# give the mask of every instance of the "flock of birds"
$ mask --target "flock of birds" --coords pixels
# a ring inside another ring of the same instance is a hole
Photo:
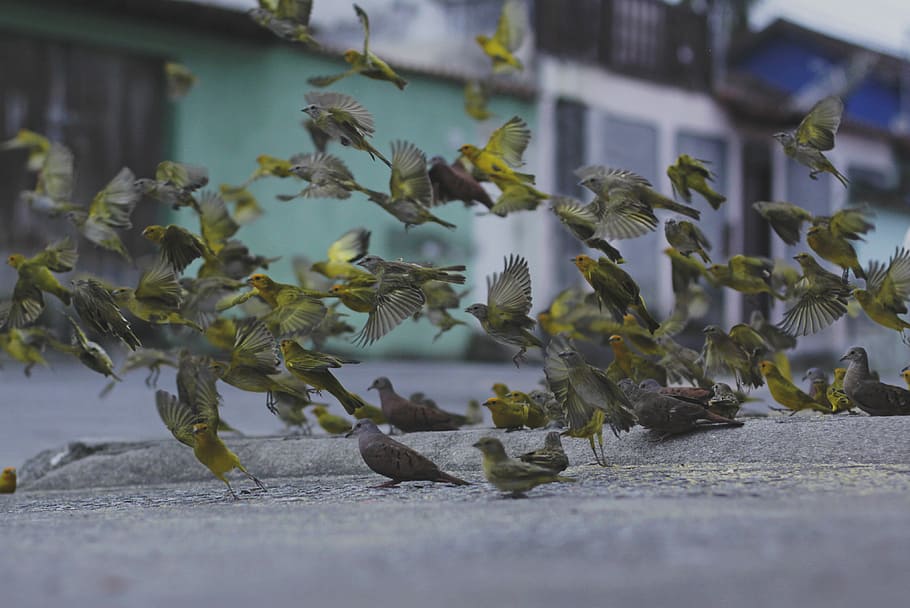
[[[206,168],[164,160],[151,178],[138,178],[126,167],[86,205],[73,202],[74,157],[65,145],[25,129],[1,147],[27,149],[27,168],[38,176],[34,187],[21,196],[34,212],[68,220],[82,238],[133,263],[119,233],[132,228],[131,213],[146,198],[198,217],[199,233],[177,224],[145,226],[141,235],[158,246],[159,255],[142,269],[137,284],[123,287],[81,272],[66,285],[57,276],[77,268],[76,240],[68,237],[31,256],[15,253],[6,260],[19,274],[10,299],[0,305],[0,346],[30,374],[47,347],[76,357],[86,368],[113,379],[105,394],[130,370],[149,369],[148,386],[155,386],[161,366],[176,367],[176,395],[157,389],[154,400],[164,425],[236,496],[225,474],[237,468],[263,489],[217,434],[232,429],[219,415],[218,381],[266,396],[266,406],[290,426],[308,429],[306,409],[327,433],[356,435],[365,464],[394,484],[414,480],[466,484],[378,429],[382,423],[404,432],[452,430],[482,421],[481,404],[472,401],[465,416],[447,412],[424,395],[400,396],[385,376],[374,381],[381,405],[377,408],[343,386],[332,371],[357,361],[322,352],[327,340],[355,333],[342,309],[368,315],[353,344],[371,345],[408,318],[427,318],[441,334],[466,323],[451,314],[462,306],[465,265],[434,266],[368,254],[370,231],[355,227],[332,244],[323,261],[295,260],[297,284],[279,283],[263,272],[276,260],[256,255],[234,236],[242,225],[258,219],[263,209],[247,187],[265,177],[298,183],[297,192],[279,198],[345,199],[362,194],[409,228],[429,222],[455,229],[430,210],[451,201],[482,205],[497,217],[537,208],[544,200],[583,249],[599,251],[597,258],[581,253],[571,259],[587,286],[565,289],[534,320],[528,262],[518,254],[506,257],[502,271],[487,277],[487,300],[465,307],[490,338],[513,349],[516,367],[533,347],[544,351],[544,387],[524,393],[497,383],[485,403],[497,429],[552,428],[542,448],[512,460],[498,438],[477,441],[487,479],[500,490],[517,496],[541,483],[575,481],[559,474],[569,465],[559,436],[587,439],[598,464],[605,466],[603,427],[617,436],[638,424],[665,438],[707,425],[741,426],[736,417],[747,390],[767,383],[774,399],[786,409],[838,413],[857,408],[871,415],[910,415],[910,391],[878,381],[862,348],[850,348],[830,384],[825,369],[807,371],[808,392],[793,383],[786,354],[801,336],[819,332],[856,307],[874,321],[903,335],[910,291],[910,252],[899,248],[889,261],[860,266],[853,243],[874,228],[866,208],[845,208],[829,216],[814,216],[790,202],[756,202],[754,207],[788,245],[799,244],[805,224],[808,249],[794,258],[800,267],[737,253],[725,263],[711,263],[711,244],[698,227],[701,211],[690,205],[696,192],[716,211],[726,199],[711,186],[712,175],[705,163],[683,153],[667,171],[676,199],[662,195],[644,178],[625,170],[594,165],[578,169],[579,182],[595,195],[590,203],[539,191],[533,175],[518,171],[532,132],[518,115],[498,127],[483,146],[464,144],[456,161],[430,160],[411,141],[393,141],[390,161],[370,142],[376,128],[370,111],[347,94],[314,90],[306,95],[306,125],[316,150],[287,159],[261,155],[254,173],[242,184],[208,191]],[[687,218],[664,221],[676,301],[671,315],[661,321],[649,311],[615,244],[658,229],[657,209]],[[788,304],[780,324],[770,323],[760,312],[727,330],[712,324],[704,328],[704,347],[699,354],[673,339],[706,308],[704,284],[773,297]],[[812,178],[825,171],[848,183],[823,153],[833,148],[844,107],[840,98],[820,100],[794,130],[774,135],[787,154],[808,167]],[[476,38],[493,63],[490,80],[466,85],[465,110],[480,121],[490,117],[485,102],[493,77],[523,68],[515,54],[527,28],[522,2],[507,1],[494,35]],[[310,0],[261,0],[251,18],[287,40],[318,47],[309,27]],[[369,48],[369,16],[353,6],[364,31],[364,49],[345,51],[346,73],[309,79],[318,88],[356,74],[404,88],[408,83]],[[388,192],[363,187],[341,159],[325,150],[329,141],[364,152],[391,168]],[[145,348],[132,327],[135,322],[172,326],[183,347],[178,353]],[[72,341],[63,340],[41,319],[49,293],[66,306]],[[614,360],[605,370],[587,363],[575,341],[609,344]],[[167,64],[168,88],[174,98],[186,94],[196,79],[183,65]],[[93,335],[115,338],[130,351],[119,370]],[[333,414],[312,396],[330,393],[357,422]],[[0,493],[15,490],[15,469],[0,474]],[[841,274],[826,269],[817,258],[841,268]]]

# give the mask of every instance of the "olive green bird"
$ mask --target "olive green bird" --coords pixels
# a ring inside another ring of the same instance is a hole
[[[461,162],[472,164],[471,171],[478,180],[486,179],[492,181],[502,191],[508,184],[534,184],[536,178],[533,174],[518,172],[514,170],[524,164],[522,158],[531,138],[531,132],[526,120],[516,115],[492,132],[483,149],[471,144],[462,145],[459,149],[462,155]]]
[[[731,257],[726,264],[713,264],[706,268],[706,276],[713,285],[727,287],[748,295],[767,293],[777,299],[783,299],[782,295],[776,292],[771,285],[771,275],[774,265],[772,261],[765,258],[738,254]]]
[[[311,412],[316,418],[319,425],[327,434],[334,435],[343,435],[351,431],[352,427],[352,423],[343,417],[329,413],[326,407],[320,405],[312,408]]]
[[[531,429],[535,429],[544,428],[549,422],[547,414],[543,407],[531,399],[529,394],[519,391],[511,391],[506,394],[506,401],[517,403],[527,406],[528,410],[526,426]]]
[[[345,51],[343,55],[344,60],[351,66],[349,70],[335,76],[313,77],[308,79],[308,83],[315,86],[324,87],[349,76],[357,74],[376,80],[391,82],[401,90],[406,87],[407,81],[399,75],[384,61],[369,49],[370,28],[368,14],[355,3],[354,10],[364,30],[364,43],[362,52],[352,49]]]
[[[356,409],[353,414],[354,418],[358,420],[365,419],[370,419],[375,425],[387,424],[387,420],[382,411],[381,408],[366,402],[364,402],[362,406]]]
[[[343,145],[367,152],[374,160],[378,158],[391,168],[391,163],[366,140],[376,131],[373,116],[359,102],[347,95],[335,92],[319,92],[313,91],[304,95],[308,105],[302,110],[311,117],[316,127]]]
[[[275,335],[298,334],[311,332],[324,318],[328,309],[316,296],[329,295],[302,289],[295,285],[276,282],[267,275],[258,272],[250,276],[247,282],[253,289],[221,302],[217,307],[220,312],[255,297],[262,299],[272,311],[260,318]]]
[[[838,211],[831,216],[820,216],[813,218],[813,224],[807,232],[807,243],[812,250],[823,259],[837,265],[843,269],[845,281],[848,274],[851,270],[856,278],[865,278],[865,274],[858,260],[855,249],[850,241],[862,240],[863,235],[874,229],[874,224],[868,221],[870,213],[866,208],[845,208]]]
[[[519,456],[520,461],[543,467],[556,473],[560,473],[568,467],[570,463],[562,445],[559,432],[552,431],[547,433],[543,447],[533,451],[525,453]]]
[[[551,210],[570,233],[587,247],[597,249],[603,253],[613,262],[623,263],[622,254],[605,239],[599,236],[599,218],[595,211],[593,204],[585,205],[578,201],[569,197],[552,197],[551,202]]]
[[[237,322],[236,333],[230,353],[230,361],[211,361],[208,367],[224,382],[245,391],[266,394],[266,406],[274,414],[278,394],[284,394],[302,401],[309,402],[309,389],[306,384],[290,374],[282,373],[279,367],[280,361],[277,355],[277,345],[275,339],[264,323],[254,318],[248,318]]]
[[[898,331],[904,337],[904,330],[910,329],[910,324],[899,316],[908,312],[907,303],[910,298],[910,250],[898,248],[887,264],[874,260],[870,263],[866,273],[866,289],[855,288],[852,293],[868,317],[884,327]]]
[[[797,336],[817,333],[833,323],[847,312],[848,299],[851,294],[851,287],[843,281],[841,277],[824,269],[810,254],[803,252],[794,257],[804,271],[802,277],[795,287],[795,295],[798,299],[796,303],[784,313],[780,328],[789,334]]]
[[[828,388],[826,394],[828,404],[833,412],[835,413],[852,410],[856,406],[847,395],[844,389],[844,380],[848,369],[839,367],[834,369],[832,384]]]
[[[822,152],[833,150],[835,143],[835,137],[841,122],[844,106],[842,100],[836,96],[830,96],[821,100],[814,105],[795,130],[775,133],[773,137],[782,145],[785,153],[798,162],[810,168],[810,178],[816,179],[819,173],[828,172],[840,181],[844,187],[848,187],[848,181],[825,156]]]
[[[757,366],[760,358],[768,349],[760,335],[743,323],[733,327],[728,335],[717,325],[708,325],[702,330],[706,340],[700,357],[704,367],[704,372],[707,377],[734,376],[736,381],[738,390],[742,390],[743,385],[756,388],[762,386],[764,382]]]
[[[739,411],[741,402],[739,398],[729,385],[722,383],[717,383],[712,386],[713,394],[708,401],[706,408],[714,413],[727,418],[734,418]]]
[[[752,208],[763,218],[767,221],[776,234],[788,245],[794,246],[800,241],[803,224],[812,221],[812,215],[806,210],[792,203],[781,201],[760,201],[752,204]]]
[[[545,373],[549,387],[560,407],[565,410],[568,429],[565,434],[569,436],[587,438],[597,463],[606,467],[606,462],[603,452],[603,424],[608,424],[617,438],[621,431],[628,431],[637,421],[630,408],[630,402],[621,390],[599,369],[588,364],[568,340],[559,337],[552,339],[546,350]],[[596,450],[594,440],[596,435],[601,453]]]
[[[726,197],[715,191],[709,183],[714,181],[715,176],[707,167],[707,161],[697,159],[686,154],[681,154],[675,163],[667,168],[667,174],[671,182],[674,195],[690,203],[693,191],[699,193],[716,210],[726,201]]]
[[[793,412],[809,409],[826,413],[831,413],[830,407],[817,401],[796,386],[781,374],[776,365],[770,361],[764,360],[759,363],[759,368],[775,401]]]
[[[331,154],[323,152],[317,152],[293,157],[294,163],[289,170],[293,175],[307,182],[307,186],[295,194],[291,195],[277,195],[278,199],[285,202],[298,198],[328,198],[341,200],[350,199],[352,192],[360,192],[370,196],[378,196],[379,194],[360,185],[355,179],[352,172],[341,159]]]
[[[28,204],[29,208],[35,211],[52,217],[56,217],[69,212],[81,209],[81,206],[72,202],[74,182],[74,156],[71,150],[62,144],[55,142],[49,144],[45,151],[37,150],[42,162],[37,168],[38,172],[37,182],[34,190],[20,192],[20,199]]]
[[[535,210],[543,201],[549,199],[549,195],[536,189],[531,185],[523,183],[504,183],[501,189],[501,193],[494,203],[489,212],[500,217],[505,217],[510,213],[524,210],[531,211]]]
[[[259,203],[257,198],[246,188],[238,188],[232,187],[226,184],[219,185],[219,193],[225,202],[234,205],[232,219],[239,226],[248,225],[263,215],[265,211]]]
[[[98,344],[89,340],[84,332],[75,320],[67,314],[67,318],[73,330],[73,339],[72,346],[69,350],[84,366],[100,374],[111,377],[115,380],[119,381],[122,379],[114,372],[112,360],[106,351]]]
[[[197,76],[185,65],[175,62],[167,61],[164,65],[164,70],[166,82],[166,89],[169,100],[175,101],[185,97],[196,84],[198,80]]]
[[[359,268],[353,263],[365,256],[368,251],[371,232],[363,228],[355,228],[346,232],[329,246],[326,260],[316,262],[311,266],[311,270],[331,279],[351,279],[368,275],[368,272]]]
[[[828,400],[827,394],[829,386],[827,373],[820,368],[813,367],[807,370],[803,376],[803,381],[809,381],[809,396],[826,410],[831,410],[833,409]]]
[[[184,300],[183,290],[171,265],[159,257],[151,266],[143,271],[135,288],[119,287],[112,290],[111,294],[118,305],[125,308],[134,316],[149,323],[157,324],[184,325],[202,333],[203,328],[195,322],[182,316],[181,310]]]
[[[66,213],[67,218],[73,223],[84,238],[106,250],[116,253],[132,264],[131,257],[116,230],[127,230],[132,228],[131,215],[142,194],[136,184],[136,178],[131,170],[125,167],[92,199],[87,209],[83,208],[74,209]]]
[[[118,375],[122,377],[133,370],[142,369],[148,369],[148,374],[144,380],[145,386],[156,389],[162,366],[178,368],[178,363],[173,353],[151,348],[141,348],[128,354],[117,371]],[[99,397],[104,398],[116,387],[116,382],[111,382],[100,391]]]
[[[518,0],[507,0],[503,5],[498,21],[495,33],[491,36],[480,34],[474,38],[483,51],[491,60],[493,73],[497,74],[524,70],[521,62],[514,54],[522,45],[528,29],[528,19],[524,3]]]
[[[7,324],[11,327],[21,328],[34,322],[42,313],[45,307],[44,293],[50,293],[68,306],[71,301],[72,292],[61,284],[54,274],[72,271],[78,259],[77,250],[68,237],[44,248],[41,252],[29,258],[21,254],[10,254],[6,263],[17,271],[18,275],[10,301],[3,303],[0,313],[0,326]]]
[[[472,304],[464,310],[477,318],[486,334],[501,344],[517,346],[521,349],[511,358],[517,367],[530,347],[543,347],[542,342],[530,331],[535,325],[535,320],[528,316],[532,303],[531,278],[527,262],[523,257],[513,254],[504,260],[504,271],[487,277],[487,302]]]
[[[641,176],[628,170],[614,169],[603,166],[585,166],[576,170],[574,174],[580,178],[579,184],[585,187],[598,196],[608,200],[627,199],[640,203],[652,209],[663,209],[684,215],[697,221],[700,217],[700,211],[689,206],[678,203],[656,191],[648,180]]]
[[[284,339],[279,343],[286,367],[293,375],[314,388],[317,392],[325,390],[334,396],[349,414],[353,414],[357,409],[364,406],[363,400],[358,396],[346,390],[330,370],[340,368],[345,364],[354,364],[360,362],[305,349],[293,340]]]
[[[498,439],[491,437],[483,437],[472,445],[483,453],[482,467],[486,478],[494,487],[514,498],[524,497],[526,492],[540,485],[556,482],[560,483],[575,482],[574,478],[559,475],[551,469],[514,459],[508,457],[504,447]]]
[[[40,365],[44,367],[49,367],[48,363],[42,354],[48,346],[60,352],[67,353],[71,352],[70,346],[59,341],[47,328],[40,326],[34,326],[27,328],[20,328],[10,327],[7,331],[0,333],[0,348],[15,360],[25,364],[23,371],[26,377],[31,377],[31,372],[35,365]]]
[[[45,159],[51,148],[52,144],[50,140],[45,136],[37,132],[26,129],[20,129],[13,138],[0,143],[0,151],[7,150],[25,149],[27,152],[27,170],[34,172],[39,171],[45,163]]]
[[[396,140],[391,143],[392,154],[391,173],[389,184],[389,194],[371,191],[368,198],[402,223],[407,231],[411,226],[432,222],[453,230],[456,225],[445,221],[432,214],[428,209],[433,203],[433,190],[428,173],[425,154],[411,142]]]
[[[249,11],[250,18],[259,25],[268,29],[277,36],[288,41],[299,43],[314,49],[320,49],[321,45],[313,38],[309,23],[313,0],[259,0],[259,6]]]
[[[239,470],[264,491],[264,485],[242,465],[237,455],[227,447],[218,436],[220,397],[215,386],[215,378],[206,368],[201,360],[195,359],[190,363],[181,365],[177,378],[178,396],[173,395],[163,390],[156,391],[156,408],[161,419],[177,440],[193,449],[195,457],[226,485],[231,496],[236,500],[237,496],[225,474],[235,469]]]
[[[172,267],[176,273],[180,273],[197,258],[204,257],[215,258],[215,253],[209,249],[204,240],[190,231],[174,224],[165,226],[157,225],[149,225],[142,232],[143,237],[159,245],[161,255]]]
[[[487,120],[495,115],[489,111],[488,106],[490,95],[490,88],[485,82],[475,79],[471,79],[466,82],[463,92],[464,105],[465,113],[475,120],[482,121]]]
[[[665,236],[668,242],[673,248],[684,256],[688,256],[694,253],[699,255],[704,263],[710,263],[710,258],[707,252],[711,250],[711,245],[704,233],[693,223],[688,221],[678,221],[672,218],[665,221]]]
[[[100,281],[94,278],[89,277],[72,280],[73,289],[72,296],[73,305],[80,318],[93,330],[106,335],[113,335],[119,339],[129,348],[134,351],[142,346],[140,340],[133,332],[129,323],[122,313],[119,305],[107,287]]]
[[[614,359],[626,377],[631,379],[637,384],[649,379],[655,380],[662,386],[666,386],[668,374],[666,369],[661,365],[645,358],[629,349],[622,335],[613,335],[608,339],[614,355]]]
[[[630,311],[634,312],[645,324],[648,330],[652,333],[659,328],[660,324],[650,315],[640,294],[639,287],[632,277],[613,262],[602,256],[596,261],[585,255],[579,255],[571,259],[584,278],[594,290],[599,306],[605,307],[610,311],[617,322],[621,322],[625,314]]]
[[[697,285],[701,277],[705,276],[707,271],[704,265],[696,259],[684,255],[671,246],[662,251],[671,260],[671,283],[674,294],[677,298],[687,295],[691,287]]]
[[[135,181],[135,185],[141,194],[175,209],[186,206],[196,208],[197,202],[194,196],[195,191],[205,186],[209,180],[208,171],[205,167],[171,161],[162,161],[156,166],[155,178],[142,178]]]
[[[508,432],[519,430],[523,428],[527,423],[528,415],[528,405],[522,402],[498,397],[491,397],[481,404],[490,411],[493,422],[495,428],[505,429]]]

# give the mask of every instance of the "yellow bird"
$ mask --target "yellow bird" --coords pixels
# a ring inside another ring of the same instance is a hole
[[[520,71],[524,68],[521,62],[513,53],[521,47],[527,31],[527,16],[523,2],[516,0],[509,0],[504,3],[494,36],[478,35],[474,38],[483,51],[492,61],[492,68],[494,73],[505,73],[511,71]]]
[[[312,408],[311,412],[315,416],[320,427],[330,435],[342,435],[348,433],[352,428],[352,424],[346,419],[340,416],[329,413],[325,406],[317,406]]]
[[[807,394],[785,378],[771,361],[764,360],[759,363],[759,369],[766,380],[772,396],[776,402],[794,412],[806,409],[811,409],[825,413],[829,413],[833,411],[818,403]]]
[[[14,493],[16,489],[17,479],[15,467],[5,467],[0,475],[0,493],[9,494]]]
[[[528,405],[520,402],[497,397],[493,397],[486,400],[482,405],[490,410],[495,428],[501,428],[510,431],[518,430],[527,424],[528,416]]]
[[[526,122],[520,116],[514,116],[493,132],[484,148],[479,148],[473,145],[467,144],[461,146],[460,151],[476,168],[502,189],[508,184],[533,184],[536,178],[531,174],[515,172],[513,168],[523,165],[522,157],[531,139],[531,132]]]

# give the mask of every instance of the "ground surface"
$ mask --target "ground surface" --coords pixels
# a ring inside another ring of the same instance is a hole
[[[46,450],[23,467],[23,490],[0,498],[4,537],[0,558],[4,579],[3,606],[248,606],[252,603],[363,606],[713,606],[904,606],[910,585],[905,575],[910,533],[910,419],[800,416],[749,420],[741,429],[719,429],[661,442],[639,428],[617,440],[607,437],[608,468],[593,467],[586,442],[566,439],[576,483],[537,488],[524,500],[503,499],[482,480],[477,452],[469,446],[489,429],[410,435],[401,438],[475,485],[465,488],[413,483],[397,489],[373,489],[383,479],[369,472],[358,459],[354,441],[335,438],[229,438],[229,443],[269,487],[266,493],[242,493],[236,502],[193,459],[189,450],[169,439],[110,444],[89,439],[166,437],[154,416],[150,395],[138,379],[99,404],[84,397],[86,386],[72,386],[67,399],[51,400],[46,383],[9,382],[6,391],[25,400],[6,402],[3,427],[5,455]],[[243,403],[227,400],[233,423],[252,433],[280,430],[257,399]],[[479,368],[444,383],[452,405],[472,386],[510,379],[507,368]],[[541,443],[543,432],[499,434],[513,454]],[[415,391],[432,385],[432,368],[411,376]],[[517,372],[513,384],[534,383],[536,373]],[[7,432],[16,413],[19,438]],[[234,487],[247,491],[250,484],[238,478]],[[40,440],[31,428],[47,429]]]

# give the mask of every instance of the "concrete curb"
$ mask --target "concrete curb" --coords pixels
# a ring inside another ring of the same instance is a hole
[[[605,450],[608,462],[620,465],[647,465],[700,463],[881,464],[910,464],[910,417],[822,416],[811,415],[747,420],[743,428],[713,428],[661,441],[640,427],[616,440],[606,431]],[[191,450],[173,440],[130,443],[72,443],[58,449],[45,451],[28,460],[19,471],[22,490],[62,490],[210,480],[211,474],[195,460]],[[361,461],[355,439],[321,436],[286,439],[282,437],[234,438],[224,438],[249,470],[261,478],[372,474]],[[491,429],[471,429],[452,432],[418,433],[395,437],[435,461],[443,470],[475,472],[480,470],[480,455],[471,445],[481,436],[498,436],[512,456],[541,446],[546,431],[505,432]],[[564,437],[563,442],[573,466],[593,462],[587,441]]]

